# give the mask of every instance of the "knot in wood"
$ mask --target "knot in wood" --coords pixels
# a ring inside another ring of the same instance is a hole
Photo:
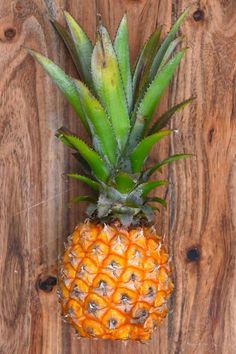
[[[188,261],[193,262],[195,262],[199,260],[200,256],[200,252],[198,248],[199,247],[192,247],[188,249],[186,254],[187,256]]]
[[[204,20],[204,14],[203,10],[199,9],[197,10],[193,13],[193,19],[197,22]]]
[[[14,28],[7,28],[4,32],[5,38],[9,41],[13,39],[16,35],[16,29]]]
[[[48,277],[40,278],[38,280],[38,288],[43,291],[48,293],[51,292],[56,285],[57,283],[57,278],[54,276],[46,276]]]

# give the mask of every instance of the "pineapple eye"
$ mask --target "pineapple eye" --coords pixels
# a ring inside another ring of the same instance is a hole
[[[79,270],[78,273],[81,274],[85,273],[86,271],[86,266],[84,265],[82,265]]]
[[[105,295],[107,294],[107,285],[106,281],[102,280],[100,280],[98,284],[98,289],[102,291],[104,296]]]
[[[60,301],[62,297],[63,296],[62,291],[59,287],[56,292],[57,294],[57,296],[59,300]]]
[[[110,262],[107,268],[111,270],[114,276],[116,277],[118,276],[116,271],[120,268],[119,264],[114,260]]]
[[[116,319],[112,318],[110,320],[109,318],[108,324],[108,328],[111,329],[115,329],[117,324],[118,323]]]
[[[133,272],[131,275],[131,280],[134,281],[135,281],[137,277],[136,276]]]
[[[109,267],[113,270],[115,270],[119,268],[119,266],[116,262],[115,260],[113,261],[111,261],[109,265]]]
[[[149,297],[153,297],[154,295],[154,289],[151,287],[149,287],[148,292],[146,296]]]
[[[140,323],[140,324],[144,323],[148,316],[148,311],[145,309],[139,308],[134,315],[133,320],[132,318],[131,323]]]
[[[102,251],[100,251],[100,247],[98,245],[94,245],[96,246],[93,246],[92,251],[93,254],[98,254]]]
[[[142,256],[141,255],[140,251],[136,249],[135,251],[134,258],[138,258]]]
[[[83,323],[83,328],[88,335],[91,336],[99,336],[103,334],[104,332],[104,331],[101,324],[98,323],[97,320],[85,319]]]
[[[75,315],[74,310],[74,309],[70,307],[70,309],[69,307],[67,313],[69,317],[73,317]]]
[[[74,285],[71,295],[74,297],[78,298],[82,298],[81,297],[83,293],[79,290],[77,285]]]
[[[98,288],[103,289],[105,289],[107,285],[107,284],[104,280],[100,280],[98,286]]]
[[[92,302],[89,302],[87,306],[88,312],[89,313],[93,313],[91,314],[96,315],[96,313],[99,308],[99,307],[94,301],[90,301]]]
[[[122,294],[121,299],[122,303],[125,304],[130,300],[130,297],[126,294]]]
[[[111,242],[111,246],[113,251],[114,252],[120,255],[123,255],[126,250],[128,246],[128,241],[126,237],[121,234],[118,234],[113,238]]]

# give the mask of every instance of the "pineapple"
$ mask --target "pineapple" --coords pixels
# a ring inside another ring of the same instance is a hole
[[[78,115],[89,136],[91,146],[63,127],[57,130],[56,136],[73,151],[83,173],[69,173],[68,176],[89,185],[93,191],[92,195],[84,195],[73,198],[75,202],[89,202],[87,209],[88,218],[77,226],[68,240],[60,268],[58,291],[63,316],[76,330],[78,336],[91,338],[147,340],[151,337],[153,331],[168,313],[168,298],[173,289],[170,258],[160,236],[156,232],[153,222],[157,204],[165,206],[167,201],[156,196],[150,198],[149,193],[158,187],[167,184],[166,180],[149,180],[155,172],[160,171],[162,166],[176,160],[190,156],[189,154],[179,154],[170,156],[147,168],[146,162],[153,145],[173,132],[163,129],[174,113],[187,105],[193,99],[188,99],[171,108],[151,124],[154,111],[184,54],[185,49],[176,52],[177,45],[182,41],[182,37],[174,38],[189,10],[185,10],[165,38],[161,40],[161,28],[157,28],[144,45],[133,69],[130,64],[126,15],[122,18],[113,43],[104,25],[100,22],[97,31],[96,42],[94,46],[86,34],[69,13],[64,12],[68,28],[64,28],[58,22],[53,21],[54,26],[66,44],[78,71],[80,80],[69,77],[53,61],[30,49],[30,54],[38,61],[63,93]]]

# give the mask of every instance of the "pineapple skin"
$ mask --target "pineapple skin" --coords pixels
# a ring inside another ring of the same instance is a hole
[[[98,224],[88,221],[78,225],[68,240],[59,271],[58,294],[63,316],[76,330],[79,337],[126,340],[128,339],[144,341],[150,339],[153,331],[168,313],[168,298],[173,289],[173,284],[171,278],[171,268],[170,259],[161,238],[157,235],[154,227],[135,227],[125,228],[116,223],[110,225]]]

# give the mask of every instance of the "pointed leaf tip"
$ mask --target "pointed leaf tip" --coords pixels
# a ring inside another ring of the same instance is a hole
[[[127,17],[125,13],[119,25],[116,35],[114,43],[114,47],[116,54],[118,62],[121,77],[123,86],[125,93],[129,111],[130,112],[132,108],[133,102],[133,94],[132,79],[130,61],[129,47],[128,38],[128,32]]]
[[[48,58],[31,49],[28,49],[29,54],[40,64],[50,77],[57,87],[61,90],[65,97],[74,109],[76,113],[77,113],[86,129],[89,131],[88,123],[81,107],[81,106],[78,94],[72,79],[58,66]]]
[[[115,165],[117,158],[117,145],[113,130],[111,124],[107,115],[104,109],[101,105],[99,101],[95,98],[89,90],[82,82],[78,80],[74,80],[76,87],[78,90],[81,104],[92,132],[93,142],[94,147],[105,160],[112,165]]]
[[[142,48],[134,69],[133,80],[134,95],[135,101],[138,103],[142,96],[143,92],[148,84],[148,79],[150,71],[153,61],[158,49],[160,44],[160,39],[162,27],[158,27],[151,35]]]
[[[73,135],[69,134],[63,129],[59,129],[57,132],[57,137],[64,143],[68,146],[78,151],[83,158],[89,165],[95,177],[99,180],[105,182],[107,179],[109,175],[109,170],[105,164],[105,163],[97,153],[92,149],[83,141],[77,137]]]
[[[152,174],[156,171],[161,169],[162,166],[166,165],[178,160],[186,158],[192,157],[195,155],[191,154],[174,154],[176,155],[172,155],[158,163],[144,171],[143,175],[143,179],[145,180],[149,179]]]
[[[99,184],[95,181],[90,178],[89,178],[85,176],[74,173],[70,173],[66,175],[69,177],[83,182],[89,186],[93,189],[97,191],[99,190]]]
[[[64,11],[64,14],[73,42],[77,57],[77,64],[79,68],[79,72],[81,77],[86,84],[91,88],[93,88],[93,85],[91,73],[91,59],[93,48],[92,43],[87,35],[80,26],[70,14],[66,11]]]
[[[70,200],[70,203],[74,203],[87,202],[92,202],[92,203],[96,202],[96,199],[90,196],[86,195],[81,195],[83,196],[78,196],[73,198],[73,199]]]
[[[55,20],[53,20],[51,21],[55,29],[60,36],[64,42],[70,54],[75,65],[79,75],[81,75],[80,72],[81,69],[80,68],[79,61],[75,47],[72,39],[68,30],[61,25],[60,24],[60,23]]]
[[[180,62],[184,54],[185,48],[179,52],[164,66],[160,72],[158,72],[148,88],[140,104],[136,114],[136,118],[129,139],[129,146],[134,147],[143,135],[148,127],[152,117],[159,102],[164,92],[172,78],[174,74],[176,69]]]
[[[167,125],[167,124],[171,118],[172,118],[175,113],[181,110],[186,106],[192,102],[195,98],[196,97],[192,97],[172,107],[167,111],[160,116],[150,129],[148,133],[151,134],[157,132]]]
[[[104,26],[99,26],[98,33],[98,37],[92,56],[92,75],[96,91],[101,101],[107,112],[114,130],[115,135],[120,149],[123,149],[127,139],[130,127],[128,109],[126,103],[124,88],[123,87],[117,60],[108,32]]]
[[[141,141],[136,147],[133,151],[130,156],[131,165],[133,173],[135,173],[140,172],[140,171],[150,152],[153,145],[159,141],[159,140],[168,135],[171,134],[171,130],[165,130],[167,131],[162,131],[158,133],[148,136]]]
[[[168,49],[174,39],[175,36],[178,30],[185,19],[189,12],[189,8],[186,9],[186,10],[182,12],[182,13],[174,24],[162,43],[154,59],[149,73],[149,81],[152,81],[156,74],[159,68]]]

